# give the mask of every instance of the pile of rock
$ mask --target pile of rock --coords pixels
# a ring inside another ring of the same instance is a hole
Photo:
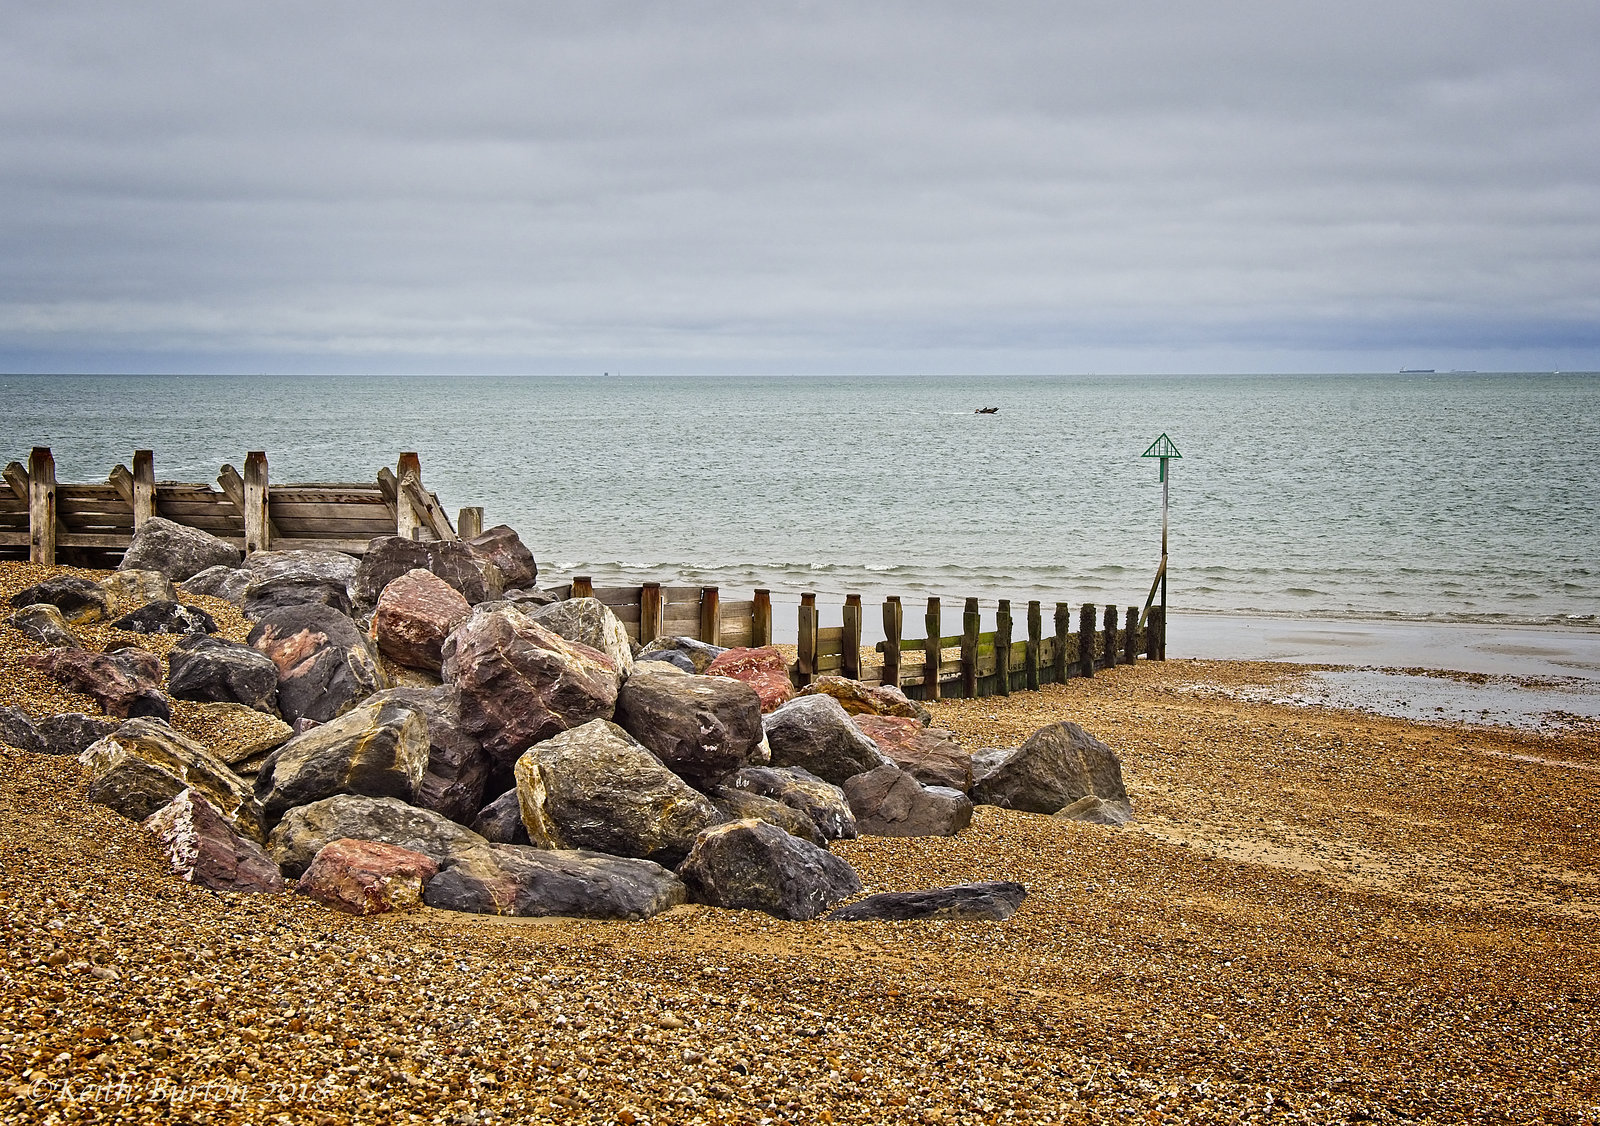
[[[1071,723],[1046,728],[1019,748],[972,758],[900,692],[826,676],[797,696],[777,649],[721,649],[687,638],[661,639],[639,651],[609,608],[592,598],[565,600],[536,587],[537,564],[509,527],[463,542],[376,538],[360,561],[337,552],[262,552],[242,561],[234,548],[201,532],[154,518],[140,528],[121,571],[101,583],[61,577],[18,594],[10,624],[50,649],[31,660],[42,671],[98,700],[106,717],[60,716],[35,724],[15,709],[0,709],[0,740],[31,751],[79,754],[92,773],[89,797],[149,825],[184,878],[221,890],[273,891],[287,878],[324,904],[362,914],[415,904],[482,913],[640,919],[686,901],[813,919],[861,890],[859,878],[827,843],[862,835],[956,835],[971,821],[973,800],[1104,821],[1126,820],[1128,807],[1115,754]],[[1009,916],[1023,893],[1016,885],[975,885],[852,904],[841,917]],[[172,699],[201,701],[257,736],[222,756],[169,726]],[[79,645],[72,626],[113,617],[117,628],[182,634],[165,662],[139,647],[96,653]],[[246,643],[219,638],[209,615],[177,601],[181,592],[234,601],[252,624]]]

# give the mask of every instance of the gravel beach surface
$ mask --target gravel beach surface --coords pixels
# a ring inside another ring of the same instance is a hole
[[[0,1121],[22,1123],[122,1121],[334,1123],[1059,1122],[1583,1122],[1600,1120],[1600,883],[1592,837],[1600,819],[1600,726],[1579,720],[1537,731],[1441,726],[1289,702],[1305,669],[1276,663],[1173,661],[1119,668],[1033,693],[931,706],[969,749],[1017,744],[1045,723],[1072,718],[1119,752],[1137,820],[1118,829],[982,807],[959,837],[836,842],[870,893],[990,879],[1020,880],[1031,894],[1009,922],[805,923],[687,905],[640,924],[485,918],[430,910],[358,920],[294,895],[220,896],[172,878],[141,827],[85,800],[86,771],[75,761],[0,748]],[[39,715],[96,708],[20,664],[36,647],[0,629],[0,702]],[[2,564],[0,600],[47,575],[42,567]],[[88,646],[130,641],[161,652],[170,639],[82,628]],[[228,604],[196,598],[236,638],[244,624]]]

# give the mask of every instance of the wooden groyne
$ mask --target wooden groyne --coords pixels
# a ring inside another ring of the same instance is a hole
[[[35,447],[26,466],[14,461],[3,470],[7,488],[0,489],[0,557],[92,567],[115,567],[142,523],[155,515],[211,533],[250,554],[267,550],[320,549],[363,555],[373,538],[394,535],[427,540],[469,538],[483,531],[483,508],[461,508],[453,525],[434,493],[424,488],[418,455],[402,452],[393,471],[385,466],[369,482],[271,482],[266,452],[248,452],[242,472],[224,463],[214,485],[156,480],[152,450],[134,450],[131,469],[119,463],[101,483],[58,483],[51,449]],[[900,688],[914,699],[965,698],[1009,694],[1143,659],[1165,659],[1165,625],[1161,607],[1114,607],[1054,602],[1047,632],[1044,602],[1030,601],[1016,619],[1009,599],[997,601],[994,630],[980,633],[981,607],[977,597],[963,600],[960,633],[944,634],[941,600],[928,598],[921,636],[907,635],[901,598],[886,597],[881,607],[884,638],[871,660],[862,660],[862,598],[846,594],[841,610],[842,626],[820,628],[816,593],[803,593],[798,610],[793,678],[801,687],[828,673]],[[757,588],[750,600],[724,600],[719,587],[667,586],[659,583],[595,588],[588,577],[578,576],[563,591],[570,597],[595,597],[612,609],[634,641],[682,635],[724,647],[769,645],[773,636],[771,590]]]

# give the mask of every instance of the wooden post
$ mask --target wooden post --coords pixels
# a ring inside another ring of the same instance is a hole
[[[977,659],[980,616],[977,598],[966,598],[963,615],[963,631],[961,641],[961,672],[964,698],[971,699],[978,697]]]
[[[1152,609],[1145,617],[1145,655],[1148,660],[1159,660],[1159,631],[1157,625],[1157,609]]]
[[[898,688],[901,682],[901,645],[903,633],[903,611],[900,596],[888,596],[883,603],[882,616],[885,636],[883,670],[880,683]]]
[[[940,667],[942,662],[940,598],[933,596],[928,599],[925,621],[924,664],[924,701],[940,699]]]
[[[1093,677],[1096,663],[1097,636],[1095,606],[1089,602],[1081,606],[1079,629],[1079,676]]]
[[[997,612],[995,636],[996,675],[998,695],[1009,696],[1011,692],[1011,680],[1010,657],[1012,630],[1012,623],[1009,599],[1000,599]]]
[[[55,465],[51,450],[46,447],[34,447],[30,454],[28,470],[29,484],[30,562],[53,566],[56,562],[57,538],[57,507]]]
[[[713,645],[720,645],[721,628],[720,599],[719,588],[714,586],[702,587],[700,606],[700,621],[699,636],[701,640]]]
[[[841,664],[841,673],[847,679],[859,681],[861,676],[860,650],[862,631],[862,606],[860,594],[847,594],[843,614],[843,630]]]
[[[763,647],[771,645],[772,629],[772,611],[770,590],[763,588],[757,588],[754,593],[752,632],[752,647]]]
[[[573,599],[593,597],[593,588],[591,576],[574,576],[571,582],[569,590],[569,598]]]
[[[24,506],[30,502],[29,481],[26,469],[18,462],[13,461],[7,464],[3,472],[6,484],[12,491],[14,495]]]
[[[271,550],[271,535],[268,522],[269,500],[269,479],[267,458],[264,451],[247,452],[243,474],[244,502],[245,555],[249,556],[257,552]]]
[[[1055,606],[1054,622],[1055,630],[1055,649],[1053,665],[1054,678],[1057,683],[1064,683],[1068,676],[1069,664],[1067,654],[1071,620],[1069,603],[1057,602]]]
[[[640,644],[647,644],[661,637],[663,628],[663,612],[661,586],[659,582],[646,582],[641,586],[640,597]]]
[[[807,592],[802,594],[798,615],[797,658],[792,677],[798,688],[802,688],[814,681],[817,658],[817,625],[816,594]]]
[[[1139,609],[1131,606],[1126,608],[1123,644],[1124,663],[1132,665],[1136,662],[1138,650],[1138,623]]]
[[[1104,613],[1103,657],[1102,666],[1108,668],[1115,667],[1118,657],[1117,621],[1118,617],[1117,609],[1114,604],[1107,604]]]
[[[1167,640],[1166,627],[1166,607],[1162,606],[1155,621],[1157,653],[1157,660],[1166,661]]]
[[[421,479],[420,460],[416,452],[402,452],[399,458],[396,471],[397,486],[396,507],[396,534],[402,538],[418,539],[423,517],[417,510],[406,488],[408,481],[420,487]]]
[[[1028,639],[1025,654],[1025,683],[1028,690],[1037,691],[1041,685],[1040,659],[1042,644],[1042,608],[1039,600],[1029,601],[1028,612]]]
[[[133,512],[134,528],[136,533],[149,518],[157,514],[155,480],[153,465],[153,450],[135,450],[133,457]]]
[[[484,508],[477,506],[459,508],[457,526],[460,539],[471,539],[481,535],[483,531],[483,520]]]

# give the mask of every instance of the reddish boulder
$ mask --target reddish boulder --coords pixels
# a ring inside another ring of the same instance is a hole
[[[798,696],[821,695],[834,697],[850,715],[891,715],[922,719],[922,714],[900,689],[888,685],[870,686],[861,682],[834,675],[821,675],[799,692]]]
[[[438,672],[442,661],[441,648],[445,637],[471,614],[470,604],[456,589],[429,571],[413,569],[388,583],[380,594],[373,619],[372,628],[379,650],[388,658],[402,665]]]
[[[709,663],[704,675],[726,677],[745,682],[755,689],[759,697],[763,714],[771,712],[795,696],[786,660],[776,647],[768,646],[756,648],[736,648],[727,650]]]
[[[355,915],[369,915],[418,907],[421,903],[423,885],[438,873],[438,864],[419,852],[380,842],[341,838],[321,848],[297,882],[296,890],[329,907]]]
[[[101,653],[75,648],[58,648],[27,658],[28,665],[45,673],[69,688],[91,696],[100,704],[106,714],[120,718],[139,717],[171,718],[170,704],[160,690],[162,667],[157,655],[141,649],[129,648],[113,653]]]
[[[851,717],[856,726],[876,743],[881,751],[918,781],[926,785],[942,786],[968,792],[972,784],[971,756],[957,744],[952,733],[946,729],[925,727],[914,718],[865,714]]]
[[[241,834],[205,797],[187,788],[145,820],[143,826],[157,837],[163,852],[170,860],[173,872],[185,880],[216,891],[267,892],[283,891],[285,885],[278,867],[258,843]]]
[[[465,541],[473,554],[499,570],[505,589],[531,588],[537,580],[537,564],[532,554],[514,530],[507,525],[501,524],[486,530],[480,535]]]
[[[484,750],[499,767],[509,767],[519,755],[535,743],[598,718],[613,718],[620,680],[610,660],[594,649],[562,638],[512,607],[476,614],[448,637],[443,647],[442,676],[461,690],[461,726],[479,739]]]

